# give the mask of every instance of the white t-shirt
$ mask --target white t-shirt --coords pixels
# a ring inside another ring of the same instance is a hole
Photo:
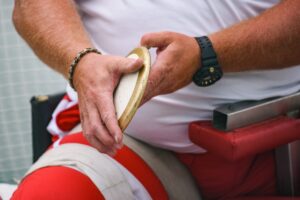
[[[215,32],[246,19],[256,16],[278,3],[278,0],[242,0],[238,1],[230,0],[159,0],[77,0],[78,9],[80,13],[85,27],[97,48],[104,53],[124,56],[139,44],[141,36],[148,32],[167,31],[178,32],[192,36],[201,36]],[[155,97],[140,108],[126,131],[130,135],[153,145],[181,152],[191,152],[198,153],[204,150],[192,143],[188,137],[188,124],[193,121],[202,120],[210,120],[212,116],[212,110],[219,105],[244,100],[256,100],[269,97],[286,95],[300,90],[300,65],[280,70],[251,71],[238,73],[226,73],[221,80],[212,86],[205,88],[197,87],[193,83],[171,94]],[[155,60],[154,53],[151,59]]]

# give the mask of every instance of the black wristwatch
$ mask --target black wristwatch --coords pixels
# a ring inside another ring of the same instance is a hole
[[[195,38],[197,42],[199,45],[201,52],[201,58],[200,56],[201,65],[200,67],[194,75],[193,78],[193,82],[197,85],[201,87],[204,87],[209,86],[220,80],[223,74],[222,70],[218,62],[217,57],[217,56],[214,50],[211,42],[207,36],[203,36],[201,37],[197,37]]]

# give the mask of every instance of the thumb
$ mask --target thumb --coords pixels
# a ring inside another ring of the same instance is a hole
[[[158,32],[156,33],[150,33],[143,35],[140,42],[141,46],[145,46],[149,48],[150,47],[164,47],[169,45],[172,41],[172,33],[168,32]]]
[[[119,63],[118,61],[119,72],[123,74],[126,74],[134,72],[140,69],[143,65],[143,60],[140,58],[134,59],[136,58],[120,58]]]
[[[155,67],[157,66],[155,62],[152,68],[151,67],[150,73],[148,78],[147,83],[142,100],[140,106],[142,105],[158,94],[159,85],[161,81],[162,75],[160,68],[161,67]]]

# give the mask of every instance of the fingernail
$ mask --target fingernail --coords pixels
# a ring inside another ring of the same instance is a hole
[[[144,61],[140,58],[132,58],[134,59],[134,63],[138,62],[142,62]]]
[[[122,142],[121,144],[116,144],[115,146],[117,149],[121,149],[123,146]]]
[[[135,58],[131,58],[135,61],[139,61],[137,60],[142,61],[143,61],[143,59],[139,57]]]
[[[119,143],[119,139],[116,134],[114,137],[116,143],[118,144]]]

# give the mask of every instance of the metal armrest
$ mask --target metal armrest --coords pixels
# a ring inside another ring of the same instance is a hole
[[[283,97],[271,98],[258,101],[244,101],[231,104],[224,105],[220,107],[215,109],[213,115],[213,125],[216,129],[224,131],[229,131],[238,128],[246,126],[269,119],[282,115],[289,113],[293,113],[293,116],[295,111],[299,112],[300,106],[300,92]]]

